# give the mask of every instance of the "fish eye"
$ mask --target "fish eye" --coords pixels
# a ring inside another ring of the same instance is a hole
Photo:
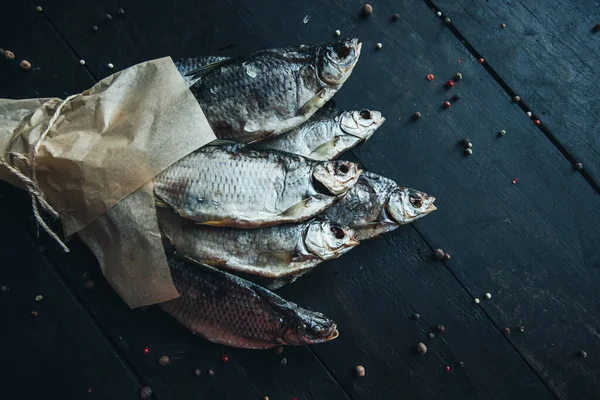
[[[343,174],[347,174],[349,171],[349,166],[346,164],[342,164],[337,168],[339,172],[341,172]]]
[[[371,119],[371,114],[370,110],[364,109],[359,112],[361,117],[364,119]]]
[[[345,233],[344,232],[341,228],[333,226],[331,226],[330,229],[331,233],[338,239],[342,239],[345,237]]]
[[[423,199],[419,196],[414,194],[410,194],[409,197],[410,202],[414,207],[419,208],[423,205]]]

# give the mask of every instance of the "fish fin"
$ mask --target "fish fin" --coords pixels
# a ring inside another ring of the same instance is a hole
[[[323,88],[311,99],[308,101],[298,110],[297,115],[311,115],[315,113],[321,106],[324,98],[327,92],[327,88]]]
[[[157,207],[169,207],[169,205],[165,202],[159,198],[155,196],[154,195],[154,200],[156,208]]]
[[[320,161],[327,161],[332,159],[340,155],[332,152],[335,148],[340,139],[339,137],[336,137],[322,144],[310,153],[307,157],[313,159]]]
[[[216,221],[201,221],[203,222],[196,221],[192,221],[196,224],[200,225],[217,226],[226,227],[231,226],[231,221],[227,220],[218,221],[214,220]]]
[[[213,259],[204,261],[204,263],[213,267],[218,268],[223,268],[227,266],[227,261],[223,259],[217,258]]]
[[[266,285],[266,287],[270,290],[275,290],[280,288],[288,284],[290,284],[296,281],[298,277],[299,276],[287,276],[289,277],[278,278],[273,280]]]
[[[223,66],[228,65],[232,63],[234,59],[230,58],[225,59],[216,61],[202,66],[196,69],[191,70],[183,76],[187,77],[191,79],[196,79],[196,80],[201,78],[210,72],[214,70]]]
[[[208,146],[220,146],[233,145],[238,144],[237,142],[228,140],[218,139],[216,139],[205,145]]]
[[[318,194],[307,197],[300,202],[292,206],[279,215],[281,216],[294,221],[300,221],[311,217],[319,213],[332,204],[335,199],[330,196]]]

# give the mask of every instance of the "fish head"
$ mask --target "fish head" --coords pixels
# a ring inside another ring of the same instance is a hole
[[[345,193],[355,185],[362,171],[356,163],[345,161],[330,161],[316,165],[313,174],[314,180],[325,187],[329,193],[337,196]]]
[[[294,345],[311,344],[322,343],[337,338],[339,334],[336,323],[320,313],[304,309],[299,309],[296,316],[292,322],[288,324],[282,335],[283,342],[287,344]]]
[[[336,258],[350,250],[360,243],[355,237],[355,232],[350,228],[327,221],[314,221],[309,225],[304,238],[304,243],[308,250],[323,260],[328,260]]]
[[[400,187],[391,193],[385,209],[395,222],[401,225],[407,224],[415,220],[423,217],[438,208],[433,204],[436,198],[425,193],[410,188]]]
[[[350,75],[359,58],[362,44],[356,38],[352,38],[341,41],[335,42],[320,48],[318,59],[318,76],[324,82],[329,85],[341,85]]]
[[[343,131],[348,134],[359,138],[365,141],[370,138],[375,131],[385,122],[385,119],[379,111],[373,111],[366,109],[358,111],[346,112],[342,113],[340,120],[340,126]]]

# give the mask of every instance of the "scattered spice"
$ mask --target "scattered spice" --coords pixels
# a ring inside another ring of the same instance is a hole
[[[336,30],[335,32],[335,36],[340,36],[341,35],[341,31],[340,30]]]
[[[281,364],[284,365],[286,365],[288,362],[287,358],[282,358],[281,360]]]
[[[36,6],[36,10],[39,12],[42,12],[43,10],[41,6]]]
[[[512,181],[512,184],[516,184],[518,182],[518,178],[514,178]]]
[[[400,17],[401,16],[397,13],[395,13],[394,15],[393,13],[392,19],[393,21],[397,21]]]
[[[435,258],[440,260],[444,258],[445,252],[441,249],[437,248],[439,249],[435,249],[434,254]]]
[[[478,62],[481,64],[484,64],[485,61],[484,58],[479,58]]]
[[[114,67],[115,66],[111,63],[108,63],[107,66],[109,69],[113,69]]]
[[[459,361],[458,363],[459,367],[462,367],[460,368],[464,367],[465,363],[463,361]]]
[[[105,18],[110,21],[114,18],[109,14],[106,14],[105,17]]]
[[[39,301],[43,300],[43,296],[41,295],[37,295],[35,298],[35,300],[39,302]]]
[[[451,370],[450,366],[446,366],[445,369],[446,372],[450,372]]]
[[[144,347],[143,352],[144,355],[148,355],[150,351],[148,347]]]
[[[491,299],[492,295],[490,293],[486,293],[485,296],[486,299]]]
[[[14,53],[9,50],[5,50],[4,53],[5,58],[7,58],[9,60],[14,60],[15,56]]]
[[[416,111],[413,115],[413,119],[416,120],[420,119],[421,117],[421,113],[417,111],[417,113]]]
[[[534,124],[538,126],[541,125],[541,121],[539,119],[535,119],[534,122]]]
[[[429,333],[429,337],[430,339],[434,339],[435,337],[434,333]]]
[[[593,28],[593,32],[600,32],[600,23],[596,25]]]
[[[499,132],[499,136],[505,136],[506,132],[505,130],[500,130]]]
[[[574,166],[576,170],[582,170],[583,168],[583,164],[579,162],[574,165]]]
[[[529,117],[532,117],[532,113],[533,112],[529,111],[527,113],[526,111],[526,115]]]
[[[79,61],[80,65],[85,65],[86,63],[86,61],[82,59],[80,60]]]
[[[443,103],[443,107],[445,108],[449,108],[451,105],[452,104],[448,101],[447,101]]]
[[[411,317],[414,320],[420,320],[420,314],[416,313],[413,313]]]
[[[467,155],[471,155],[473,154],[473,150],[471,148],[467,148],[466,150],[465,148],[465,154]]]
[[[357,365],[359,366],[356,366],[355,370],[358,377],[364,377],[366,372],[365,373],[365,368],[361,365]]]
[[[6,286],[1,286],[0,288],[0,292],[3,292],[4,293],[9,291],[9,288]]]
[[[442,324],[438,325],[437,326],[436,328],[438,332],[444,332],[445,330],[445,329],[444,325],[440,325]]]
[[[200,369],[199,368],[195,368],[193,372],[194,376],[199,377],[197,376],[201,376],[201,374],[202,374]]]
[[[460,100],[461,97],[460,94],[456,94],[452,96],[451,100],[455,102],[459,100]]]
[[[88,272],[84,272],[81,277],[84,280],[88,280],[90,276]]]
[[[98,26],[94,25],[93,24],[91,28],[93,32],[97,32],[98,30]]]
[[[433,74],[428,74],[427,76],[427,80],[431,81],[435,79],[433,78],[435,78]]]
[[[588,355],[586,351],[582,350],[579,353],[580,356],[584,358],[586,358]]]
[[[283,346],[279,346],[274,349],[275,354],[278,355],[282,354],[284,350]]]
[[[223,355],[222,358],[223,362],[227,363],[229,360],[229,356],[227,355]]]
[[[450,260],[451,259],[451,255],[450,254],[446,252],[444,255],[444,259],[446,260]]]
[[[506,27],[505,23],[501,23],[500,26],[501,28],[505,28]]]
[[[363,15],[368,16],[370,16],[373,12],[373,8],[370,4],[366,3],[367,4],[364,4],[362,11]]]
[[[36,317],[38,316],[38,312],[36,311],[32,311],[31,314],[32,317]]]
[[[475,304],[479,304],[480,302],[481,301],[477,298],[475,298],[474,301]]]
[[[170,360],[170,358],[166,355],[162,355],[158,360],[159,365],[164,367],[165,366],[169,364]]]
[[[382,43],[377,43],[376,45],[376,49],[378,50],[382,48]]]
[[[449,88],[450,88],[454,87],[455,83],[453,80],[448,80],[446,83],[446,87]]]
[[[95,285],[93,280],[89,280],[85,282],[85,287],[87,290],[91,290],[94,289]]]
[[[152,394],[152,390],[150,387],[146,386],[142,388],[140,393],[141,397],[141,398],[146,399],[150,398]]]
[[[520,102],[521,99],[520,96],[517,95],[513,97],[513,101],[516,102]]]
[[[264,396],[263,400],[269,400],[269,397],[268,396]]]
[[[519,326],[518,328],[519,332],[523,332],[525,331],[525,327],[523,326]]]
[[[426,354],[427,350],[427,349],[426,345],[422,343],[418,343],[416,346],[416,350],[419,354],[423,355]]]
[[[468,143],[467,143],[466,147],[469,148],[469,149],[473,147],[472,143],[470,142]]]
[[[458,72],[455,75],[455,79],[458,80],[462,79],[463,75],[462,77],[462,73]]]
[[[123,8],[119,8],[118,12],[120,16],[121,15],[124,15],[125,13],[125,12]]]
[[[445,18],[444,22],[447,24],[450,24],[451,23],[451,19],[449,18]]]
[[[214,377],[215,373],[214,370],[210,369],[208,371],[209,376]]]
[[[511,335],[510,334],[510,328],[506,327],[503,332],[505,336]]]
[[[439,12],[436,12],[436,16],[441,17],[442,16],[442,12],[441,11],[437,11]]]

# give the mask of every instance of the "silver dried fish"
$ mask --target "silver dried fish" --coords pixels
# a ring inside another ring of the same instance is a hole
[[[345,161],[316,162],[300,156],[274,151],[261,151],[248,149],[241,145],[205,146],[178,161],[154,179],[154,192],[160,201],[156,204],[172,206],[181,216],[203,224],[223,226],[253,228],[270,226],[282,223],[299,222],[314,216],[332,204],[355,184],[361,172],[357,164]]]
[[[270,278],[278,278],[294,276],[308,272],[324,261],[334,259],[349,251],[359,243],[354,237],[354,230],[328,221],[312,220],[296,224],[287,224],[259,229],[244,229],[202,226],[182,218],[170,210],[158,209],[158,219],[161,232],[172,248],[180,255],[218,268]]]
[[[317,112],[305,123],[274,138],[266,140],[256,145],[262,148],[279,150],[301,155],[317,160],[332,160],[344,152],[364,141],[368,140],[372,135],[385,121],[380,112],[366,109],[353,111],[342,111],[331,108],[323,108]]]
[[[356,231],[357,240],[364,240],[375,237],[395,229],[401,225],[407,224],[428,214],[437,209],[434,204],[435,197],[413,189],[398,186],[394,181],[372,173],[364,172],[354,187],[338,202],[323,212],[320,216],[336,223],[350,227]]]
[[[262,140],[294,128],[304,122],[336,93],[350,75],[360,55],[361,45],[357,39],[348,39],[326,45],[310,46],[294,46],[278,49],[263,50],[245,57],[221,60],[184,73],[184,79],[195,82],[190,89],[200,104],[212,128],[219,139],[250,143]]]

